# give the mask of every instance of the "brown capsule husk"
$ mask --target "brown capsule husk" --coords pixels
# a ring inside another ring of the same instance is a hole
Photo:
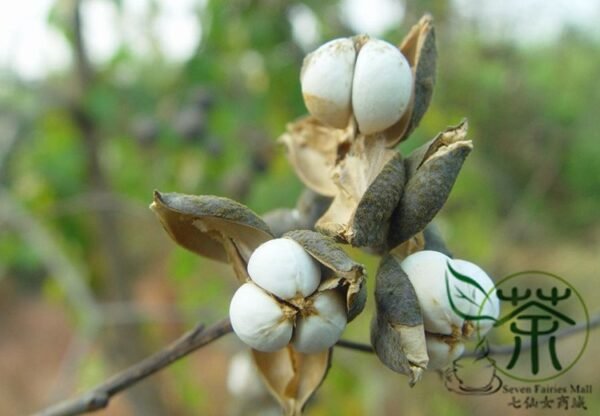
[[[337,193],[329,209],[319,220],[316,225],[317,230],[332,237],[337,241],[350,244],[354,246],[368,248],[376,252],[383,252],[387,246],[387,235],[391,216],[401,197],[405,181],[405,172],[401,155],[395,151],[387,149],[384,142],[374,137],[359,136],[348,155],[334,169],[334,181],[338,189]]]
[[[318,291],[336,289],[345,293],[348,322],[352,321],[364,308],[366,301],[366,275],[364,266],[355,262],[336,244],[334,240],[314,231],[306,230],[298,230],[286,233],[283,237],[292,239],[298,243],[314,258],[322,265],[322,279]]]
[[[288,158],[300,180],[309,188],[322,195],[332,197],[336,195],[337,188],[332,178],[333,170],[338,161],[342,159],[354,138],[356,130],[352,122],[346,129],[338,129],[324,125],[312,116],[307,116],[287,125],[287,131],[277,140],[286,146]]]
[[[377,273],[375,290],[376,314],[371,325],[371,342],[376,353],[381,362],[392,370],[409,376],[409,382],[411,386],[418,382],[427,367],[428,359],[423,321],[416,293],[407,275],[401,268],[397,259],[391,255],[386,255],[382,260]]]
[[[395,247],[424,229],[441,209],[448,197],[464,161],[472,149],[472,142],[465,139],[467,131],[467,124],[466,120],[459,125],[446,130],[425,146],[416,150],[415,156],[411,155],[405,160],[406,172],[408,178],[403,195],[397,208],[393,213],[389,230],[388,243],[391,248]]]
[[[400,50],[407,59],[413,71],[414,82],[413,101],[401,119],[383,133],[386,138],[389,147],[393,147],[407,138],[418,125],[427,110],[432,98],[436,75],[437,52],[435,42],[435,35],[432,15],[426,14],[411,29],[399,46]]]
[[[285,415],[292,416],[301,415],[303,407],[318,388],[324,379],[330,366],[332,349],[326,350],[320,353],[312,354],[305,354],[295,351],[291,345],[278,351],[272,352],[264,352],[252,350],[253,359],[268,389],[281,405]]]
[[[227,198],[204,195],[198,196],[175,193],[162,193],[154,191],[154,200],[150,207],[157,215],[166,231],[176,243],[189,250],[200,255],[219,261],[231,263],[239,280],[244,283],[248,278],[246,269],[249,258],[253,251],[261,244],[273,238],[269,228],[259,216],[245,206]]]

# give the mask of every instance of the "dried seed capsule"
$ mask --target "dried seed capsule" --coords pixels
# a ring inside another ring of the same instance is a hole
[[[301,73],[301,85],[303,97],[308,110],[313,116],[323,123],[340,129],[347,125],[351,114],[351,96],[353,75],[356,53],[353,41],[348,38],[340,38],[326,43],[307,56],[304,61]]]
[[[291,299],[298,296],[307,297],[316,290],[320,282],[320,269],[318,263],[305,251],[301,245],[290,239],[281,238],[268,241],[257,248],[250,257],[248,264],[248,273],[255,283],[269,292],[283,299]]]
[[[377,273],[375,289],[376,313],[371,325],[371,342],[378,357],[387,367],[395,371],[409,376],[409,382],[411,386],[418,382],[427,366],[428,360],[422,314],[416,293],[407,275],[401,268],[397,259],[391,255],[385,255],[382,260]]]
[[[346,325],[347,321],[346,306],[341,294],[334,290],[326,290],[328,291],[319,292],[311,299],[312,303],[307,309],[307,312],[298,317],[292,344],[297,351],[310,354],[325,350],[333,346],[340,337]]]
[[[388,238],[388,247],[394,247],[403,242],[424,229],[444,205],[466,158],[472,149],[472,142],[466,139],[468,124],[465,119],[457,126],[448,128],[427,144],[416,149],[405,159],[405,164],[407,180],[401,200],[392,216]]]
[[[283,305],[253,283],[244,283],[235,293],[231,301],[229,313],[233,330],[242,341],[254,349],[267,352],[279,350],[289,344],[293,330],[293,314]]]
[[[370,39],[362,46],[357,57],[352,85],[352,108],[360,130],[364,134],[370,134],[384,130],[397,122],[408,108],[412,96],[413,82],[413,76],[409,63],[398,48],[382,40]]]

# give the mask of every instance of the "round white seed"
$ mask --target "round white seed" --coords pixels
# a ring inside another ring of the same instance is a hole
[[[239,287],[232,298],[229,311],[232,327],[237,336],[245,343],[256,350],[268,352],[278,350],[286,346],[290,341],[293,331],[293,317],[289,317],[284,314],[282,307],[275,299],[253,283],[246,283]]]
[[[282,299],[291,299],[297,296],[306,297],[312,294],[317,288],[320,282],[320,266],[301,246],[293,240],[286,238],[281,238],[268,241],[257,248],[250,257],[248,264],[248,272],[253,281],[262,288]]]
[[[326,43],[307,56],[304,61],[301,73],[301,87],[304,100],[308,111],[316,118],[323,123],[338,128],[345,128],[351,115],[351,98],[352,84],[356,54],[353,41],[348,38],[340,38]]]
[[[352,108],[360,131],[364,134],[371,134],[382,131],[391,126],[399,120],[408,108],[412,96],[413,80],[412,71],[408,62],[398,48],[382,40],[370,39],[361,47],[356,61],[352,86]]]

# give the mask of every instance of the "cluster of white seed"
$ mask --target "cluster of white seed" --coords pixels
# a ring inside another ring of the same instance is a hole
[[[331,347],[337,342],[347,323],[347,315],[345,302],[341,294],[334,290],[317,291],[321,280],[320,265],[305,251],[301,245],[290,239],[280,238],[265,242],[254,251],[248,262],[248,273],[251,279],[237,290],[230,303],[230,318],[234,331],[243,342],[259,351],[275,351],[285,347],[291,343],[297,351],[305,353],[315,353]]]
[[[347,323],[346,305],[341,294],[334,290],[317,290],[321,282],[321,269],[319,263],[306,252],[301,245],[290,239],[280,238],[266,242],[255,250],[249,260],[247,269],[250,280],[238,289],[231,300],[230,316],[233,329],[240,339],[252,348],[262,351],[276,351],[290,344],[298,351],[308,353],[322,351],[334,345],[341,335]],[[353,116],[361,133],[367,135],[384,131],[399,121],[409,107],[413,94],[413,73],[407,60],[398,48],[386,42],[362,35],[357,37],[335,39],[321,46],[305,58],[301,74],[301,83],[304,100],[310,114],[322,123],[334,128],[346,128]],[[433,251],[421,251],[408,256],[401,264],[415,289],[423,317],[429,361],[428,369],[442,369],[463,353],[465,341],[485,334],[491,327],[493,320],[475,321],[465,320],[456,310],[470,316],[484,315],[498,317],[499,303],[494,291],[494,284],[487,274],[475,264],[462,260],[453,260],[441,253]],[[446,279],[449,264],[461,273],[474,279],[490,296],[473,290],[465,285],[459,290],[472,296],[469,300],[457,296],[454,309],[448,299]]]
[[[374,39],[362,35],[354,38],[342,38],[333,40],[323,45],[305,58],[301,74],[301,83],[304,100],[310,114],[324,124],[338,128],[345,128],[353,115],[355,119],[362,134],[373,134],[384,130],[395,124],[407,110],[412,96],[413,86],[413,76],[409,63],[397,47],[382,40]]]

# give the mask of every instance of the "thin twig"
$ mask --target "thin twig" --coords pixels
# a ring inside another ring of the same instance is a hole
[[[38,416],[71,416],[106,408],[113,396],[166,367],[196,350],[210,343],[231,332],[232,328],[229,319],[225,319],[206,329],[201,324],[162,350],[116,375],[87,393],[79,397],[59,403],[37,413]],[[600,326],[600,314],[593,316],[588,323],[580,324],[556,333],[556,338],[562,338]],[[362,352],[373,353],[373,349],[370,345],[352,341],[339,340],[336,346]],[[490,351],[491,355],[509,354],[513,351],[512,346],[491,346]],[[521,348],[525,350],[531,348],[531,344],[524,344]],[[464,356],[473,356],[469,353]]]
[[[225,319],[210,327],[206,328],[201,324],[178,339],[162,350],[112,377],[89,392],[75,398],[61,402],[37,413],[38,416],[66,416],[82,414],[106,408],[113,396],[166,367],[196,350],[218,339],[232,331],[229,319]]]
[[[341,339],[337,341],[336,346],[357,351],[369,353],[374,353],[374,350],[372,346],[368,344]]]

